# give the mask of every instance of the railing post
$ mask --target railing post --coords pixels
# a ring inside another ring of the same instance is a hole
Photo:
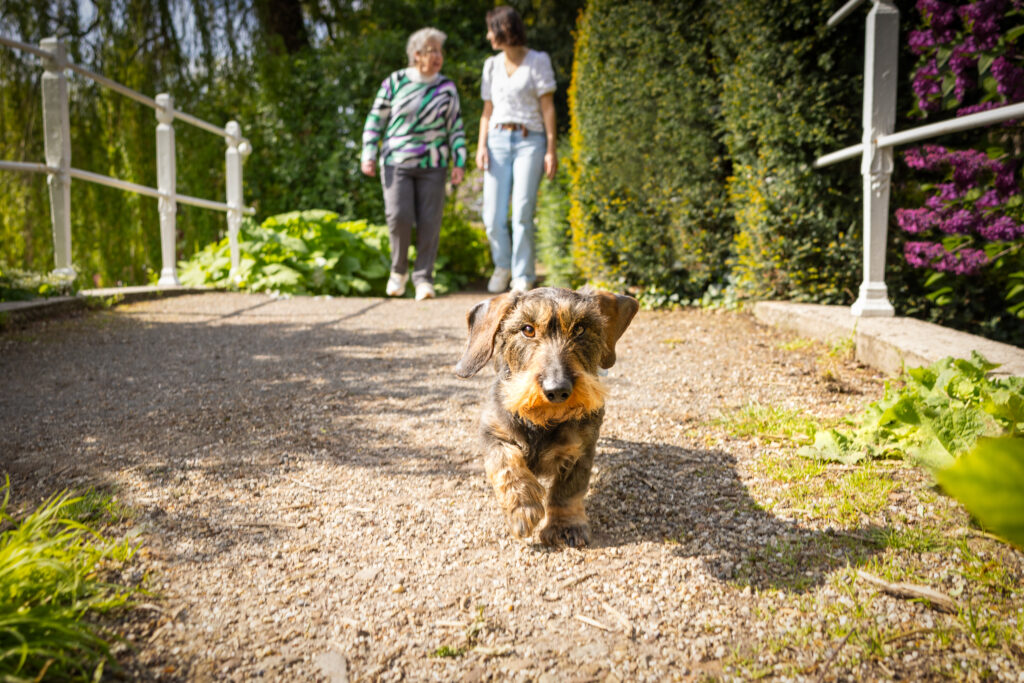
[[[225,139],[227,144],[226,157],[226,202],[229,207],[227,214],[229,243],[231,263],[229,279],[233,284],[239,281],[239,269],[240,259],[238,238],[244,205],[242,174],[242,163],[251,151],[249,144],[242,137],[240,125],[235,121],[229,121],[225,128],[228,134]]]
[[[64,45],[55,36],[40,41],[40,48],[49,52],[51,56],[43,59],[45,71],[42,77],[42,88],[45,157],[47,166],[58,168],[58,173],[48,173],[47,180],[49,190],[54,247],[55,275],[73,278],[77,276],[72,262],[70,177],[71,157],[70,125],[67,78],[65,74],[66,53]]]
[[[893,133],[895,124],[896,96],[899,35],[899,12],[891,0],[875,0],[874,6],[868,15],[866,28],[863,115],[863,153],[861,170],[863,178],[863,279],[857,300],[851,308],[852,315],[867,317],[893,316],[894,310],[889,300],[884,279],[889,211],[890,184],[893,167],[893,151],[891,147],[878,148],[876,141],[879,136]]]
[[[180,286],[176,271],[176,165],[175,138],[173,126],[174,116],[174,105],[173,98],[170,94],[165,93],[155,96],[158,107],[155,111],[158,122],[156,134],[157,142],[157,188],[160,192],[159,205],[162,266],[157,286]]]

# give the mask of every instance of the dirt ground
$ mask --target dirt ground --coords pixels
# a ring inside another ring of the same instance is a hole
[[[593,548],[554,550],[512,538],[484,477],[476,443],[477,408],[494,375],[489,368],[467,381],[451,373],[465,340],[465,312],[485,295],[459,294],[434,300],[316,299],[213,293],[156,299],[4,331],[0,337],[0,469],[11,476],[13,499],[28,505],[64,487],[107,489],[134,513],[121,532],[137,534],[143,548],[121,580],[143,583],[153,594],[120,625],[128,639],[116,648],[130,678],[175,681],[425,680],[646,681],[770,677],[792,680],[963,679],[1023,680],[1021,554],[982,538],[970,547],[1005,570],[1009,583],[999,620],[1011,629],[994,643],[978,639],[961,617],[887,595],[855,576],[897,550],[877,540],[937,517],[964,528],[968,520],[952,502],[934,495],[920,470],[894,466],[877,470],[894,484],[885,506],[847,522],[779,504],[780,482],[765,465],[793,452],[784,440],[730,434],[727,419],[745,406],[766,405],[824,419],[849,414],[882,394],[882,377],[849,361],[822,367],[822,348],[798,343],[735,312],[640,312],[620,342],[587,507],[593,532]],[[946,592],[958,585],[940,552],[914,552],[916,580]],[[822,476],[844,477],[848,471],[833,465]]]

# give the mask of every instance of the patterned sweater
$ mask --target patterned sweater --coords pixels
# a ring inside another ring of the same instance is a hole
[[[362,161],[377,159],[379,145],[382,165],[430,167],[465,166],[467,153],[459,98],[454,82],[440,74],[428,83],[410,78],[407,68],[393,73],[383,81],[364,125],[362,141]]]

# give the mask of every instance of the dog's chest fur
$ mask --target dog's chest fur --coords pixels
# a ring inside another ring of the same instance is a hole
[[[559,475],[569,470],[582,458],[592,458],[594,453],[604,414],[603,408],[583,419],[572,420],[543,427],[517,417],[493,404],[483,419],[485,438],[494,438],[515,444],[522,452],[525,464],[535,475],[543,477]]]

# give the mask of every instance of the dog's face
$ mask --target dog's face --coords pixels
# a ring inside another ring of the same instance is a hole
[[[597,375],[598,367],[610,368],[615,362],[615,344],[637,311],[638,305],[633,298],[599,291],[540,288],[524,294],[510,292],[479,304],[468,313],[469,339],[465,352],[455,370],[459,377],[473,376],[493,355],[497,360],[502,401],[505,409],[541,426],[587,415],[603,407],[605,390]]]

